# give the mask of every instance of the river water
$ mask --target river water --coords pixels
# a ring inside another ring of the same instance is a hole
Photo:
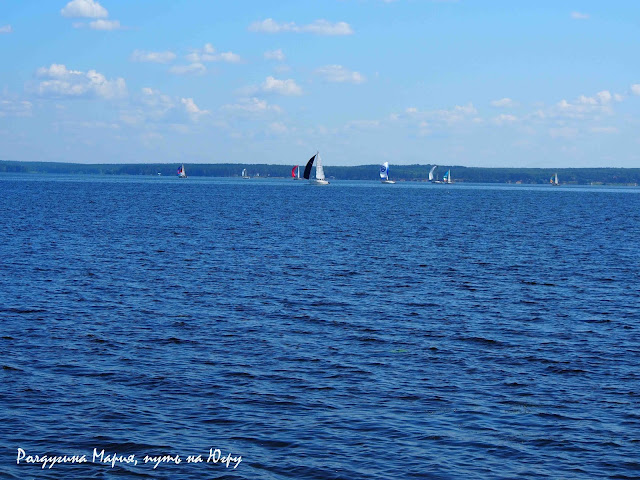
[[[638,478],[640,469],[640,188],[614,188],[357,182],[335,181],[327,187],[313,187],[300,180],[4,175],[0,177],[0,259],[0,477],[15,479],[151,478],[156,479],[283,479]],[[84,463],[42,464],[44,456],[86,455]]]

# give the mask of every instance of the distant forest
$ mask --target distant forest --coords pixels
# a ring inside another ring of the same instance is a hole
[[[454,182],[487,183],[508,183],[541,184],[549,183],[551,176],[557,173],[561,184],[640,185],[640,168],[562,168],[558,169],[540,168],[487,168],[439,165],[435,173],[439,179],[449,169]],[[62,174],[103,175],[154,175],[173,176],[177,174],[178,164],[85,164],[42,162],[27,162],[0,160],[0,173],[39,173]],[[239,177],[245,167],[251,177],[290,177],[293,165],[237,164],[193,164],[185,163],[185,169],[189,177]],[[378,180],[379,165],[345,166],[329,166],[324,167],[326,177],[342,180]],[[391,165],[390,178],[399,181],[426,181],[431,165]],[[300,165],[301,175],[305,165]]]

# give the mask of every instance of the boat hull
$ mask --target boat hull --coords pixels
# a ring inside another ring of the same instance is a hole
[[[387,180],[382,180],[381,183],[386,184],[393,184],[397,183],[395,181]]]
[[[309,181],[310,185],[327,185],[330,183],[326,180],[312,179]]]

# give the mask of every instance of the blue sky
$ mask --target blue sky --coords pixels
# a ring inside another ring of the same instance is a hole
[[[636,54],[640,39],[640,1],[556,1],[310,0],[306,1],[120,0],[0,0],[0,159],[92,163],[301,163],[319,149],[326,165],[395,164],[428,163],[494,167],[640,167],[640,65]]]

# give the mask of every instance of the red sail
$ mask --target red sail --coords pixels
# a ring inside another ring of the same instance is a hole
[[[291,173],[293,179],[294,177],[295,179],[296,168],[297,170],[298,166],[297,164],[296,166],[294,166]]]

